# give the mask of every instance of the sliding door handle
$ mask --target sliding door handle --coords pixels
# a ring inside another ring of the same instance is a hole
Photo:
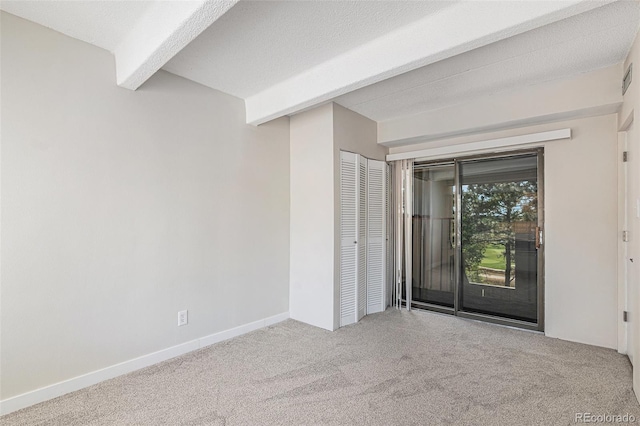
[[[451,248],[455,248],[456,246],[456,235],[455,224],[454,220],[451,220],[450,223],[450,242]]]
[[[542,231],[541,227],[537,226],[535,230],[535,245],[536,249],[539,249],[541,247],[542,241]]]

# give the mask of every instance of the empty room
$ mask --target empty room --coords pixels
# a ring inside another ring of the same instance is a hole
[[[640,109],[640,78],[632,74],[640,65],[640,2],[634,0],[268,1],[222,0],[0,0],[0,424],[5,425],[405,425],[551,425],[640,422],[640,369],[634,367],[640,348],[640,142],[634,108]]]

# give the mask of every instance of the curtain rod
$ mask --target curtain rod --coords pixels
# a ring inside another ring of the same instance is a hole
[[[493,149],[498,149],[510,147],[564,139],[571,139],[571,128],[514,136],[461,144],[438,147],[420,150],[386,155],[386,161],[392,161],[409,159],[426,158],[435,159],[455,155],[480,151],[485,151]]]

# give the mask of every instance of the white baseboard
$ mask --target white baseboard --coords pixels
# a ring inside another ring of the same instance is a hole
[[[289,318],[289,311],[246,324],[174,346],[98,370],[60,382],[0,401],[0,415],[6,414],[64,395],[115,377],[135,371],[201,348],[269,326],[285,320]]]

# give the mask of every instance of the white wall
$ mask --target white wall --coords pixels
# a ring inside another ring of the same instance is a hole
[[[478,135],[454,138],[441,142],[453,145],[483,140],[555,130],[570,127],[573,133],[571,140],[559,140],[545,143],[544,187],[545,217],[545,334],[552,337],[612,348],[617,346],[617,194],[617,150],[616,113],[603,116],[579,119]],[[432,142],[390,149],[390,153],[431,148],[436,143]]]
[[[548,143],[545,147],[545,329],[548,336],[613,348],[617,348],[617,190],[617,151],[616,114],[564,123],[562,127],[572,127],[573,136],[570,141],[557,141]]]
[[[377,123],[363,116],[340,105],[333,103],[333,161],[334,203],[335,207],[334,212],[334,259],[334,307],[334,329],[339,328],[340,318],[340,267],[340,253],[341,249],[340,226],[340,151],[342,150],[359,154],[371,159],[384,160],[389,150],[385,147],[377,144]]]
[[[582,74],[574,77],[546,82],[529,86],[524,86],[518,90],[497,93],[491,96],[475,99],[460,105],[455,105],[410,116],[393,119],[378,123],[378,141],[388,146],[417,143],[428,140],[439,140],[461,135],[483,133],[538,124],[617,112],[622,102],[620,87],[621,81],[621,63],[606,68]]]
[[[387,148],[377,145],[377,127],[375,122],[335,103],[330,103],[293,116],[290,121],[291,185],[291,211],[290,316],[297,320],[329,330],[336,330],[339,326],[339,255],[340,251],[339,224],[340,173],[339,160],[340,149],[361,154],[369,158],[384,160]]]
[[[623,64],[613,66],[573,77],[522,88],[517,91],[503,92],[458,105],[378,124],[378,141],[396,146],[389,149],[391,154],[572,127],[573,139],[545,143],[545,331],[548,336],[613,348],[617,347],[617,332],[621,315],[617,305],[617,176],[618,157],[617,148],[618,109],[629,110],[628,106],[623,105],[620,85]]]
[[[378,160],[384,160],[389,150],[385,147],[377,144],[377,123],[367,118],[338,104],[333,103],[334,134],[334,164],[338,171],[335,175],[339,187],[339,167],[340,150],[358,153],[368,158]]]
[[[280,119],[257,128],[246,125],[243,101],[161,71],[135,93],[115,86],[113,57],[110,53],[2,12],[1,137],[2,244],[1,253],[1,400],[32,390],[210,334],[287,311],[289,303],[289,119]],[[189,326],[177,327],[177,311],[189,309]]]
[[[290,198],[291,202],[290,219],[291,250],[290,267],[290,315],[294,319],[329,330],[334,330],[334,228],[336,223],[334,217],[333,104],[327,104],[315,109],[290,117]]]

